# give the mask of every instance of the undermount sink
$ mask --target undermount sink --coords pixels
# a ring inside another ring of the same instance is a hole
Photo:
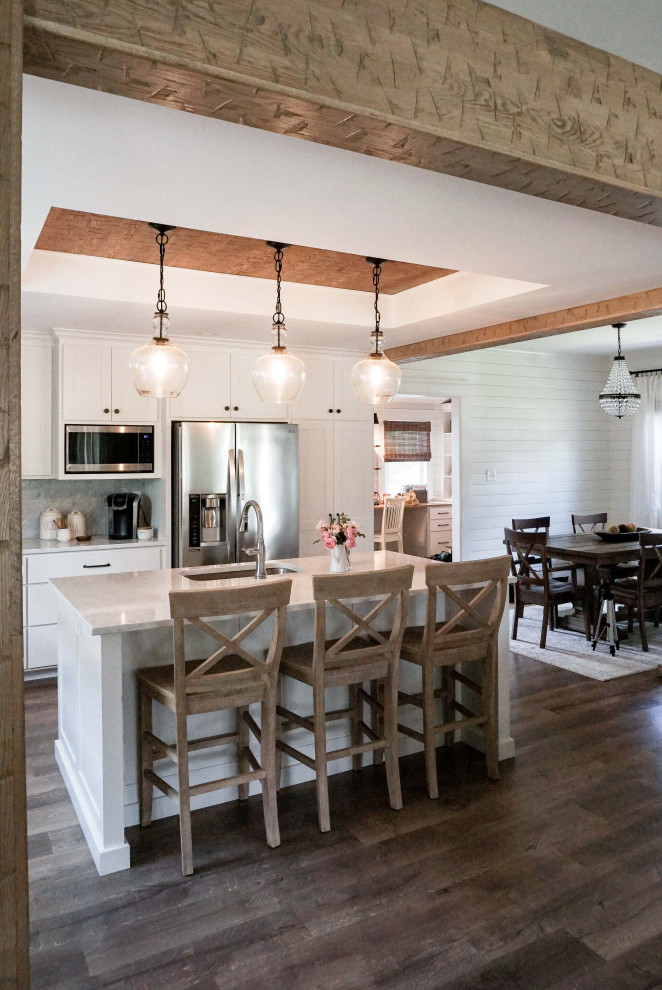
[[[248,564],[244,566],[222,567],[209,567],[202,570],[196,570],[188,573],[184,572],[182,576],[195,581],[209,581],[228,580],[255,576],[255,565]],[[300,572],[298,568],[286,565],[266,564],[266,575],[280,575]]]

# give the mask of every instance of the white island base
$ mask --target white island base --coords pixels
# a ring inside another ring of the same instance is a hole
[[[251,585],[251,578],[203,582],[189,580],[184,569],[61,579],[52,582],[58,593],[58,737],[55,744],[56,759],[99,873],[104,875],[130,867],[130,851],[123,829],[138,823],[138,754],[135,671],[141,667],[172,663],[172,628],[169,616],[168,591]],[[281,562],[300,569],[293,573],[286,642],[291,645],[313,639],[312,574],[329,572],[327,557],[308,557]],[[410,599],[408,625],[421,625],[425,612],[426,590],[424,580],[426,560],[389,551],[352,553],[352,572],[411,564],[416,569]],[[514,742],[510,735],[508,612],[506,608],[500,628],[498,670],[499,760],[514,757]],[[194,752],[190,759],[192,784],[236,773],[235,748],[228,746]],[[228,711],[189,718],[189,738],[230,730],[235,713]],[[283,699],[286,706],[305,713],[312,711],[312,695],[307,686],[285,679]],[[283,759],[283,785],[314,779],[314,773],[303,765]],[[174,715],[154,705],[154,732],[163,738],[174,738]],[[191,803],[193,809],[237,798],[235,787],[196,796]],[[330,722],[326,734],[334,749],[351,744],[346,723]],[[400,664],[402,690],[420,691],[420,672],[410,664]],[[176,815],[177,805],[164,795],[154,793],[153,819]],[[313,736],[302,729],[292,744],[314,756]],[[346,689],[329,690],[327,704],[336,708],[346,704]],[[405,707],[399,718],[420,729],[420,711]],[[154,768],[176,786],[176,770],[165,760]],[[400,738],[400,755],[421,750],[421,745],[410,738]],[[481,733],[468,730],[461,735],[465,742],[482,749]],[[351,759],[330,763],[329,773],[351,770]],[[238,631],[238,619],[225,621],[225,630]],[[199,656],[204,655],[208,642],[203,639]],[[202,635],[192,627],[186,631],[195,637]],[[259,793],[260,783],[253,783],[252,792]],[[311,818],[311,828],[317,828],[316,819]]]

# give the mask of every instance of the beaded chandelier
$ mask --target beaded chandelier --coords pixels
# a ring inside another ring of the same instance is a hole
[[[615,357],[609,377],[603,391],[599,397],[601,407],[607,414],[619,418],[634,414],[639,407],[641,396],[637,390],[624,358],[621,353],[621,330],[626,324],[621,323],[612,325],[618,334],[618,353]]]

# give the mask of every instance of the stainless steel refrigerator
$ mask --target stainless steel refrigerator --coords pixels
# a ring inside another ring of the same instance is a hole
[[[172,426],[172,480],[173,568],[253,560],[244,550],[256,546],[256,519],[254,511],[248,512],[249,531],[239,533],[239,524],[244,504],[249,499],[257,500],[263,512],[266,554],[268,559],[296,557],[299,551],[298,429],[296,425],[267,423],[175,422]]]

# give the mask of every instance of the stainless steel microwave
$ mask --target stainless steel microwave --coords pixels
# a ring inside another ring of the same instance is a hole
[[[154,426],[149,426],[109,424],[105,425],[65,425],[65,474],[75,474],[116,473],[121,474],[142,473],[154,473]]]

